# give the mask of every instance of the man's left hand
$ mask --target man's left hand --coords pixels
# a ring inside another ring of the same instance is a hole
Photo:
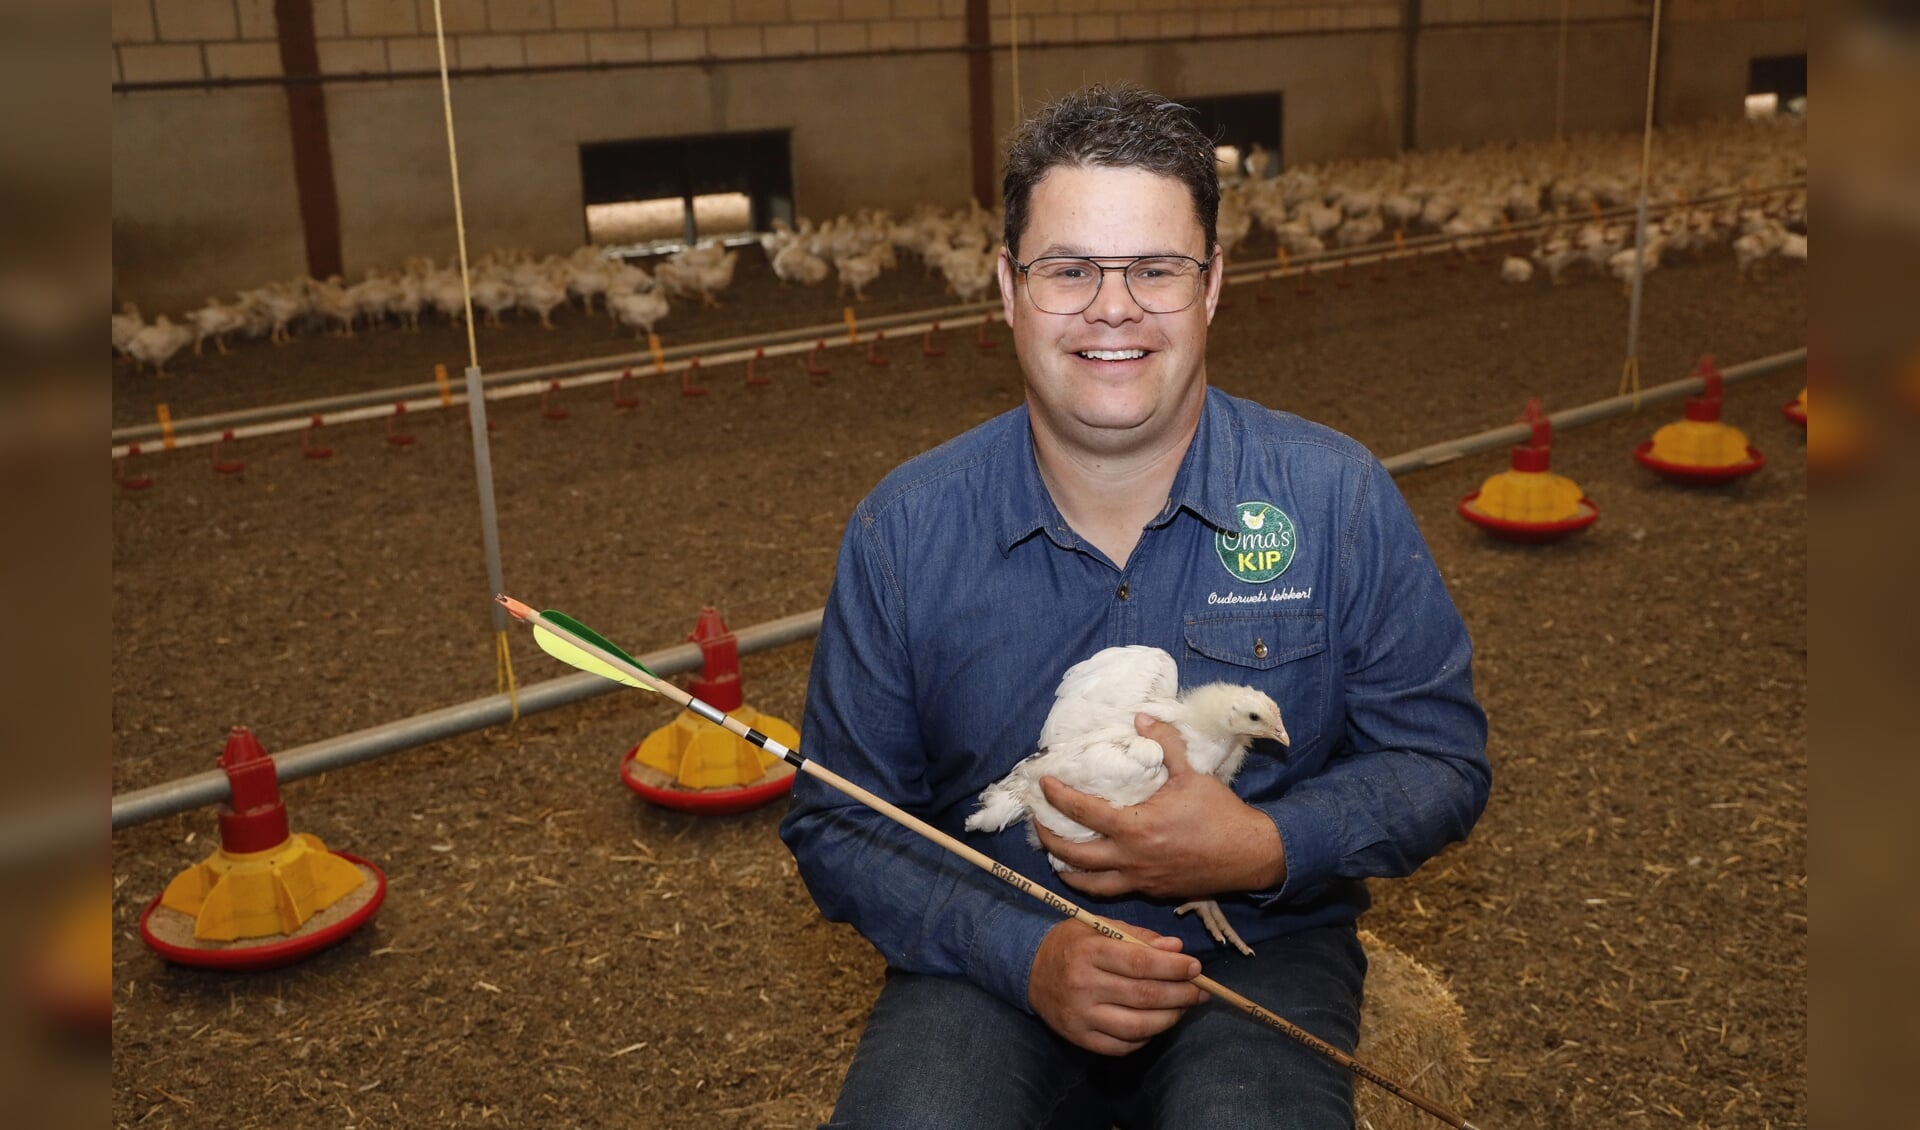
[[[1154,795],[1138,805],[1121,808],[1048,777],[1040,782],[1047,801],[1071,819],[1103,837],[1081,844],[1057,836],[1035,821],[1042,848],[1075,869],[1060,875],[1065,884],[1088,895],[1113,897],[1136,892],[1158,898],[1200,898],[1222,893],[1274,889],[1285,879],[1284,855],[1278,830],[1268,816],[1244,802],[1221,780],[1190,768],[1179,732],[1172,726],[1141,713],[1135,719],[1137,731],[1161,745],[1169,778]]]

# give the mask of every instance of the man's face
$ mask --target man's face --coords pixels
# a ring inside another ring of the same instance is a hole
[[[1132,298],[1119,271],[1107,272],[1090,307],[1072,316],[1048,313],[1035,306],[1007,251],[1003,252],[998,270],[1005,317],[1014,332],[1034,425],[1059,443],[1095,456],[1134,451],[1190,427],[1204,398],[1206,333],[1218,301],[1222,262],[1210,254],[1187,187],[1172,177],[1136,169],[1056,167],[1032,188],[1026,227],[1011,255],[1026,263],[1044,256],[1128,257],[1142,255],[1178,255],[1212,263],[1201,296],[1184,310],[1168,314],[1148,313]],[[1127,354],[1123,359],[1096,359],[1090,352]]]

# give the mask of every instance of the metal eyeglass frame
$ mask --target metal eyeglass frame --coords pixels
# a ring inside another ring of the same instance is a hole
[[[1171,314],[1183,312],[1197,302],[1205,290],[1205,277],[1211,268],[1211,259],[1202,261],[1189,256],[1168,254],[1147,254],[1130,256],[1101,256],[1055,255],[1040,256],[1023,264],[1016,257],[1008,256],[1010,263],[1026,282],[1029,299],[1042,312],[1063,316],[1082,314],[1094,304],[1104,286],[1105,274],[1111,271],[1119,271],[1130,299],[1145,312],[1157,314]],[[1138,262],[1155,259],[1179,259],[1195,264],[1199,271],[1200,283],[1187,303],[1172,310],[1151,310],[1133,293],[1128,273]],[[1100,272],[1099,284],[1092,289],[1085,304],[1074,311],[1055,311],[1041,307],[1031,293],[1030,269],[1041,262],[1062,260],[1088,263]],[[1108,266],[1100,260],[1122,260],[1126,262],[1117,266]]]

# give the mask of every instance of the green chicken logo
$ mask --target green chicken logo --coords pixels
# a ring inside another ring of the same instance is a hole
[[[1238,529],[1216,534],[1216,548],[1221,562],[1231,574],[1241,581],[1258,584],[1270,581],[1285,572],[1293,558],[1297,542],[1295,526],[1288,516],[1270,503],[1262,501],[1240,503],[1236,508]]]

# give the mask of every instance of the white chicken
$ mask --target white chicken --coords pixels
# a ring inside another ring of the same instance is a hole
[[[965,302],[977,301],[985,291],[997,282],[997,252],[956,247],[946,252],[940,261],[939,267],[951,290]]]
[[[127,348],[132,339],[143,327],[144,323],[137,305],[131,302],[125,302],[122,307],[122,313],[112,315],[112,345],[115,352],[127,357]]]
[[[238,304],[228,305],[210,297],[205,306],[188,313],[187,318],[194,328],[192,344],[193,354],[201,356],[203,342],[210,337],[221,354],[230,352],[225,339],[226,335],[242,328],[246,321],[245,314]]]
[[[1509,256],[1504,259],[1501,269],[1501,277],[1504,282],[1519,284],[1529,282],[1534,272],[1533,264],[1528,259],[1517,256]]]
[[[726,251],[723,255],[721,244],[715,243],[694,247],[678,253],[659,264],[655,272],[656,279],[674,296],[684,298],[699,297],[704,305],[716,308],[720,306],[713,293],[730,286],[739,255],[739,251]]]
[[[782,247],[772,258],[772,269],[782,283],[798,283],[805,286],[814,286],[824,281],[833,268],[826,260],[809,252],[804,244],[796,240]]]
[[[655,324],[669,312],[669,301],[664,289],[657,287],[647,291],[609,292],[605,297],[607,308],[616,320],[636,331],[636,339],[652,332]]]
[[[152,365],[157,376],[165,376],[164,363],[193,341],[195,331],[187,325],[175,325],[165,314],[156,317],[154,322],[140,329],[128,342],[127,353],[143,365]]]
[[[1039,737],[1039,749],[980,794],[980,809],[965,821],[967,830],[997,832],[1024,818],[1078,843],[1098,838],[1095,833],[1062,814],[1046,801],[1039,782],[1047,776],[1120,807],[1137,805],[1153,795],[1168,779],[1161,746],[1135,732],[1134,715],[1145,713],[1177,727],[1185,743],[1190,767],[1230,783],[1256,738],[1289,742],[1278,708],[1268,695],[1249,687],[1216,682],[1178,692],[1178,669],[1172,657],[1158,648],[1136,645],[1106,649],[1067,670]],[[1176,913],[1196,911],[1211,936],[1248,954],[1252,952],[1226,921],[1216,901],[1195,900],[1176,908]],[[1055,871],[1071,869],[1049,854]],[[1029,823],[1028,840],[1038,847],[1038,836]]]
[[[856,300],[865,301],[864,287],[878,278],[882,270],[881,257],[877,251],[864,254],[842,256],[834,260],[834,265],[839,280],[838,293],[842,297],[851,288]]]

